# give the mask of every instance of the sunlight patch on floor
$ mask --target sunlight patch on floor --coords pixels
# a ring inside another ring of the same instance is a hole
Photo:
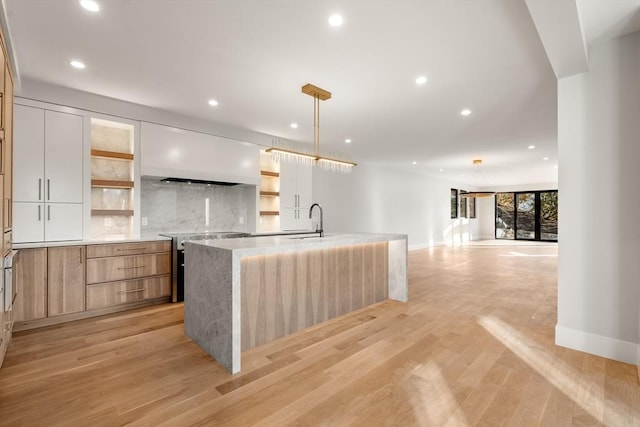
[[[587,380],[575,369],[506,323],[492,316],[479,317],[478,323],[510,350],[556,388],[599,422],[604,422],[605,407],[607,415],[607,424],[619,426],[626,425],[630,419],[640,419],[640,408],[630,408],[625,405],[602,396],[597,390],[601,388]]]
[[[507,254],[500,255],[500,256],[505,257],[553,257],[557,258],[557,254],[527,254],[519,252],[512,251]]]
[[[428,363],[416,369],[413,373],[407,387],[411,388],[408,394],[418,426],[468,426],[469,424],[462,410],[459,406],[448,384],[439,367],[433,361]]]

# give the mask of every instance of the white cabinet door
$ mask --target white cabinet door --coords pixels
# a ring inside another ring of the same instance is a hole
[[[76,115],[45,110],[45,186],[46,202],[82,203],[83,195],[83,118]]]
[[[43,191],[44,185],[44,110],[36,108],[14,105],[14,113],[13,176],[13,200],[21,202],[37,202],[45,200]],[[19,217],[14,214],[15,219]]]
[[[70,203],[53,203],[45,205],[46,213],[44,235],[45,241],[57,241],[82,240],[83,235],[82,218],[82,204]]]
[[[304,210],[309,208],[312,202],[312,166],[298,165],[297,172],[297,185],[298,203],[298,207]],[[306,215],[308,218],[308,211]]]
[[[280,165],[280,208],[293,208],[297,207],[297,169],[298,165],[296,163],[282,162]]]
[[[13,202],[13,222],[12,235],[14,243],[36,242],[40,242],[44,240],[44,203],[22,202]]]
[[[298,209],[292,208],[281,208],[280,213],[280,226],[282,231],[286,231],[297,230],[297,215]]]

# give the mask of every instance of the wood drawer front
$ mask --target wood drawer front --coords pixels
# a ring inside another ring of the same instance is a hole
[[[141,277],[166,274],[171,274],[171,258],[169,253],[162,254],[140,255],[116,257],[87,259],[86,272],[86,283],[89,284],[123,280]]]
[[[114,256],[137,255],[142,254],[164,252],[170,252],[171,248],[171,241],[150,241],[146,242],[125,243],[117,244],[89,245],[88,244],[86,257],[89,258],[110,257]]]
[[[171,276],[167,275],[142,279],[122,281],[117,282],[89,285],[86,288],[86,304],[87,310],[92,310],[150,299],[171,295]]]

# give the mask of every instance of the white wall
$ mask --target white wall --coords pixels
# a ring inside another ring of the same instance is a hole
[[[639,363],[640,259],[640,32],[591,46],[589,72],[561,79],[558,83],[559,163],[559,236],[558,322],[556,329],[556,342],[561,345],[631,363]]]
[[[315,167],[313,174],[313,201],[321,204],[324,209],[324,228],[328,233],[342,231],[393,233],[408,234],[410,248],[426,247],[447,244],[457,244],[463,241],[476,239],[478,235],[478,219],[450,219],[450,188],[459,188],[458,185],[438,179],[417,174],[403,172],[373,164],[361,163],[349,174],[331,173]]]

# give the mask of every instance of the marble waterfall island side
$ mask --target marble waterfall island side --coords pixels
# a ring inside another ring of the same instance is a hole
[[[404,302],[408,301],[407,258],[407,235],[391,234],[359,234],[354,233],[300,239],[290,236],[269,236],[187,242],[185,249],[185,333],[227,369],[233,373],[240,372],[241,352],[322,322],[387,299],[392,299]]]

